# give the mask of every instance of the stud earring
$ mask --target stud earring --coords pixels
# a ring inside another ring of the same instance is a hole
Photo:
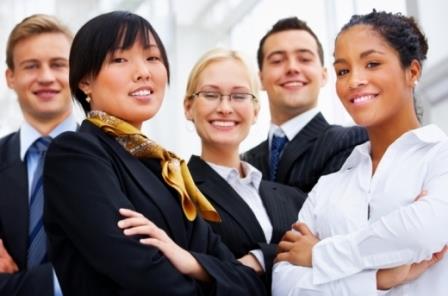
[[[88,95],[85,99],[87,103],[90,103],[91,101],[91,99]]]
[[[414,82],[414,86],[415,88],[418,84],[418,80],[415,80]]]

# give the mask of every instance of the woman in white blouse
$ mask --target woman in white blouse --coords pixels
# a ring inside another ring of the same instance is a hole
[[[365,15],[354,15],[336,37],[334,66],[337,76],[336,89],[341,101],[356,123],[367,128],[370,141],[355,148],[339,172],[322,177],[309,195],[299,215],[298,221],[279,243],[279,252],[273,274],[273,295],[377,295],[383,293],[389,295],[425,295],[440,296],[448,294],[448,259],[444,255],[448,238],[448,142],[446,135],[437,127],[432,125],[421,127],[415,111],[414,90],[420,76],[428,48],[426,39],[413,19],[402,15],[374,11]],[[415,200],[423,192],[427,195]]]

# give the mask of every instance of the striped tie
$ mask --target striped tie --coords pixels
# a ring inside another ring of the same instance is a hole
[[[278,167],[281,154],[288,140],[286,136],[279,136],[273,135],[271,144],[270,159],[271,157],[270,168],[270,178],[271,182],[276,180]]]
[[[38,265],[46,261],[47,245],[47,239],[45,231],[43,227],[43,222],[42,218],[43,214],[43,180],[42,176],[45,153],[51,141],[51,137],[41,137],[35,141],[28,151],[28,155],[32,155],[38,158],[38,163],[32,179],[29,203],[29,223],[28,246],[28,268]]]

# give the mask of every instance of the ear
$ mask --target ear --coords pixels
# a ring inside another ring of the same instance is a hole
[[[321,76],[322,74],[321,79],[322,77],[320,87],[324,87],[326,84],[328,80],[328,72],[326,67],[322,67],[322,71]]]
[[[79,89],[83,91],[85,94],[89,96],[92,91],[91,86],[92,82],[90,78],[82,78],[78,85]]]
[[[15,89],[15,78],[14,71],[9,68],[7,68],[5,72],[5,76],[7,83],[8,87],[11,89]]]
[[[254,102],[254,116],[252,124],[255,124],[257,120],[259,114],[260,108],[260,102],[257,100],[258,101]]]
[[[261,69],[258,73],[259,78],[261,87],[261,90],[265,91],[266,89],[264,85],[263,79],[263,75]]]
[[[185,116],[187,120],[193,121],[193,117],[192,110],[193,100],[190,98],[189,97],[185,97],[184,102],[184,110]]]
[[[414,88],[417,82],[420,78],[421,74],[421,63],[414,59],[408,67],[406,73],[406,81],[408,85],[409,86],[413,88]]]

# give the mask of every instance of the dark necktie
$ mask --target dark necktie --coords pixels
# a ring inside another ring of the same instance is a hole
[[[28,245],[28,268],[38,265],[46,261],[47,247],[47,239],[45,231],[43,227],[43,188],[43,183],[42,176],[45,153],[51,141],[51,137],[41,137],[34,142],[27,152],[29,157],[32,155],[38,159],[38,163],[32,179],[29,203],[29,222]]]
[[[270,165],[270,180],[275,182],[278,168],[278,166],[281,154],[288,140],[286,136],[277,136],[274,134],[272,138],[270,156],[271,160]]]

